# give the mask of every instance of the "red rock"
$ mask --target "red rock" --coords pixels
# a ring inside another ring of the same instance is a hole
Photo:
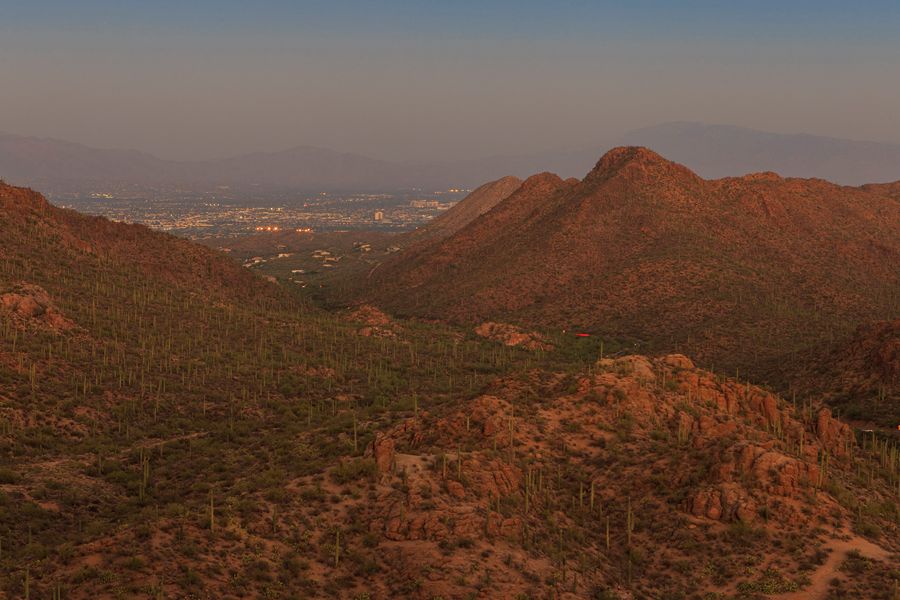
[[[394,464],[395,446],[394,440],[381,432],[377,432],[373,440],[367,448],[365,454],[374,458],[378,467],[380,473],[385,474],[391,472]]]
[[[24,322],[35,323],[57,331],[67,331],[75,328],[75,324],[60,313],[55,307],[49,294],[39,286],[31,284],[20,284],[8,292],[0,295],[0,310],[7,312]]]
[[[446,483],[447,490],[449,494],[455,498],[460,499],[464,498],[466,495],[465,489],[461,483],[457,481],[453,480],[448,480]]]
[[[832,418],[830,409],[822,408],[818,413],[816,423],[816,432],[823,445],[834,455],[845,455],[848,443],[853,442],[853,435],[852,430],[848,425],[833,418]]]
[[[689,510],[693,515],[708,518],[712,520],[730,521],[737,520],[748,522],[753,521],[756,517],[755,505],[737,485],[738,484],[723,484],[714,488],[709,488],[699,491],[689,502]]]
[[[525,332],[514,326],[502,323],[484,322],[474,329],[476,335],[502,343],[508,346],[520,346],[530,350],[552,350],[553,346],[537,333],[531,332]]]
[[[662,362],[667,366],[680,369],[694,369],[695,367],[694,363],[687,357],[681,354],[670,354],[662,357]]]

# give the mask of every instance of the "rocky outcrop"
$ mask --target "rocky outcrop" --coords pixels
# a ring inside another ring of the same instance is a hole
[[[846,424],[833,418],[830,409],[823,408],[818,411],[816,422],[816,432],[821,443],[834,454],[839,455],[846,455],[853,438],[853,433],[851,428]]]
[[[553,346],[537,333],[533,332],[526,332],[512,325],[492,322],[486,322],[475,327],[474,332],[481,337],[496,341],[508,346],[519,346],[531,350],[552,350]]]
[[[60,332],[75,329],[76,324],[64,316],[55,306],[49,294],[41,287],[33,284],[23,283],[0,295],[0,312],[4,312],[14,320],[22,324],[33,325]]]
[[[612,555],[623,548],[671,548],[669,541],[721,535],[721,546],[764,543],[764,531],[814,530],[823,524],[853,517],[832,494],[831,482],[852,486],[853,464],[844,453],[854,443],[851,430],[825,410],[800,409],[764,388],[698,369],[688,357],[676,354],[656,358],[636,355],[606,358],[578,373],[549,373],[538,369],[496,381],[476,397],[447,399],[376,432],[365,453],[377,463],[379,475],[353,510],[366,518],[368,535],[411,558],[434,552],[434,565],[458,557],[461,562],[487,556],[486,550],[516,553],[521,546],[556,552],[569,543],[586,543],[586,554]]]
[[[369,305],[362,305],[350,314],[348,318],[352,321],[363,324],[363,326],[357,330],[358,334],[365,337],[396,337],[396,332],[395,327],[391,318],[386,314],[377,308]]]
[[[692,515],[718,521],[731,521],[738,520],[744,522],[752,522],[757,516],[757,507],[744,490],[738,484],[728,483],[706,488],[697,492],[688,504],[687,509]]]
[[[386,474],[391,472],[394,465],[395,443],[392,438],[382,433],[378,432],[371,443],[366,447],[365,455],[374,458],[380,474]]]

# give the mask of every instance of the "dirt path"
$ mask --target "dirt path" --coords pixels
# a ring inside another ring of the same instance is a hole
[[[826,597],[829,589],[831,580],[839,573],[839,567],[851,550],[856,550],[864,557],[873,559],[886,560],[889,554],[886,550],[875,544],[857,536],[851,536],[849,540],[835,539],[828,540],[825,547],[832,550],[824,564],[817,569],[810,577],[811,581],[810,585],[800,591],[772,596],[781,600],[818,600]]]

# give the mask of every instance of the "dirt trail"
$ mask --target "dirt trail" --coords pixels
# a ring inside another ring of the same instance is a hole
[[[839,574],[839,567],[851,550],[856,550],[863,556],[871,559],[884,560],[888,558],[889,552],[875,544],[857,536],[852,536],[849,540],[835,539],[829,540],[825,547],[832,550],[824,564],[817,569],[810,577],[811,581],[810,585],[800,591],[777,595],[772,597],[782,600],[818,600],[826,597],[832,580]]]

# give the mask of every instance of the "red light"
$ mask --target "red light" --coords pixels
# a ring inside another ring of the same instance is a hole
[[[590,337],[590,334],[588,333],[576,333],[575,336],[578,337]]]

